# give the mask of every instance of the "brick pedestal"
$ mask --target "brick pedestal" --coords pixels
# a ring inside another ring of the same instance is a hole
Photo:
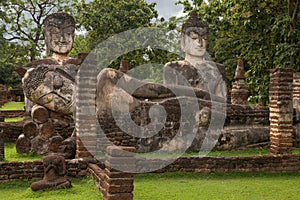
[[[106,153],[105,172],[103,186],[103,200],[133,200],[133,187],[134,189],[133,182],[134,182],[132,173],[128,173],[125,171],[134,171],[135,167],[135,162],[134,157],[135,147],[125,147],[109,146]]]
[[[292,154],[292,144],[293,142],[292,138],[293,128],[293,103],[292,99],[293,95],[293,69],[281,68],[276,69],[271,69],[270,72],[270,134],[270,154]]]

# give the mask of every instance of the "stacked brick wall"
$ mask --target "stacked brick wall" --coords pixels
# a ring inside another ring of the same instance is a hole
[[[12,123],[4,122],[5,117],[6,118],[10,118],[23,117],[25,113],[25,111],[19,110],[8,110],[6,111],[0,111],[0,119],[0,138],[2,138],[3,142],[15,142],[20,134],[22,134],[22,130],[23,122],[10,122]]]
[[[279,69],[271,69],[270,74],[270,127],[270,152],[273,154],[291,154],[293,142],[292,136],[293,132],[293,103],[292,99],[293,89],[293,69],[277,68]]]
[[[177,171],[194,172],[213,173],[218,172],[222,173],[239,172],[268,172],[272,173],[291,172],[300,172],[300,155],[290,155],[278,156],[267,155],[263,156],[236,157],[181,157],[173,163],[157,171],[157,172],[161,173],[166,172],[175,172]],[[137,162],[137,166],[144,167]],[[138,167],[137,170],[141,170]]]
[[[235,157],[181,157],[171,164],[161,169],[156,171],[157,173],[181,171],[190,172],[197,172],[210,173],[219,172],[223,173],[238,172],[266,172],[271,173],[294,172],[300,172],[300,155],[285,155],[281,156],[273,155],[267,155],[263,156]],[[42,161],[34,161],[32,162],[0,162],[0,182],[3,182],[13,180],[19,180],[42,179],[44,174],[43,171],[43,165]],[[87,160],[79,159],[75,159],[71,160],[67,160],[67,177],[83,177],[91,174],[94,176],[96,184],[101,192],[101,184],[103,185],[108,176],[107,174],[111,173],[110,176],[123,176],[122,174],[116,172],[112,173],[101,167],[95,164],[88,164]],[[140,167],[145,167],[139,164],[144,161],[141,158],[136,160],[136,171],[141,170]],[[127,179],[130,174],[124,175]]]
[[[5,122],[0,122],[0,136],[3,140],[3,142],[16,142],[16,141],[21,133],[22,135],[23,129],[23,122],[9,122],[11,123]]]
[[[14,180],[21,180],[42,179],[44,175],[43,161],[33,161],[31,162],[0,162],[0,182],[2,182]],[[74,159],[72,160],[66,160],[66,167],[67,171],[66,176],[69,177],[83,177],[87,176],[87,170],[88,162],[82,159]]]
[[[25,111],[21,110],[6,110],[4,111],[0,111],[0,117],[6,118],[10,118],[23,117],[25,113]]]

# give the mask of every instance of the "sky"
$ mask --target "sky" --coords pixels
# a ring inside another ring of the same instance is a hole
[[[151,3],[156,2],[157,5],[156,5],[155,9],[157,10],[160,17],[164,17],[166,20],[173,16],[182,16],[183,14],[183,6],[181,5],[176,5],[174,4],[178,1],[176,0],[144,0],[148,3]]]

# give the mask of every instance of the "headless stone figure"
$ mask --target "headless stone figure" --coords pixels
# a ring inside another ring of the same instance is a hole
[[[34,191],[44,190],[48,190],[60,188],[69,188],[71,187],[71,183],[69,179],[65,178],[64,175],[66,172],[66,168],[65,161],[64,157],[56,155],[48,155],[43,158],[44,171],[44,175],[43,179],[37,182],[32,183],[30,188]]]

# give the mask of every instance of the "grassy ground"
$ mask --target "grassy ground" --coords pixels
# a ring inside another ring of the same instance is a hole
[[[143,174],[135,176],[134,194],[135,200],[209,200],[262,200],[277,200],[300,199],[299,193],[300,173],[276,174],[252,173],[240,173],[218,174],[208,174],[192,173],[174,172],[176,173],[154,174]]]
[[[15,143],[5,143],[5,161],[9,162],[16,161],[22,162],[23,161],[28,161],[41,160],[42,156],[35,154],[29,153],[31,154],[25,155],[27,154],[18,154],[16,151]],[[234,150],[226,151],[213,151],[208,153],[207,156],[222,156],[226,157],[235,156],[251,156],[268,155],[269,153],[269,149],[259,148],[255,148],[257,149]],[[169,155],[147,154],[146,154],[138,154],[137,156],[149,158],[167,158],[171,156]],[[198,153],[200,152],[197,152],[193,153],[186,153],[181,156],[197,156],[202,155]],[[293,154],[300,154],[300,149],[298,148],[294,148],[293,150]],[[174,155],[170,155],[172,156],[176,156],[175,153]]]
[[[42,160],[42,156],[35,154],[31,153],[27,155],[25,154],[18,154],[16,151],[16,147],[15,143],[5,143],[4,149],[5,151],[5,160],[3,161],[9,162],[16,161],[18,162],[27,161]]]
[[[300,175],[299,173],[268,174],[264,173],[239,173],[217,174],[186,173],[180,172],[171,172],[173,173],[155,174],[143,174],[135,175],[134,182],[134,200],[211,200],[290,200],[295,200],[300,199],[299,193]],[[101,195],[96,188],[91,178],[85,178],[83,179],[71,179],[73,187],[70,189],[62,189],[47,191],[33,192],[30,188],[31,181],[14,181],[6,183],[0,183],[0,199],[11,200],[19,199],[26,200],[38,199],[49,200],[59,199],[70,200],[95,200],[101,199]]]
[[[24,102],[9,102],[7,103],[5,103],[1,108],[0,106],[0,110],[24,110]]]
[[[48,191],[44,191],[34,192],[30,189],[30,184],[34,181],[15,181],[4,183],[0,183],[0,199],[3,200],[17,200],[15,199],[24,200],[40,199],[47,200],[87,200],[85,199],[92,200],[101,199],[101,195],[96,188],[92,179],[90,178],[85,178],[81,179],[77,178],[78,179],[71,179],[72,188],[68,189],[61,189]]]
[[[24,102],[9,102],[5,104],[1,107],[0,106],[0,110],[24,110]],[[4,121],[7,122],[18,122],[23,121],[23,117],[18,117],[16,118],[5,118]]]

